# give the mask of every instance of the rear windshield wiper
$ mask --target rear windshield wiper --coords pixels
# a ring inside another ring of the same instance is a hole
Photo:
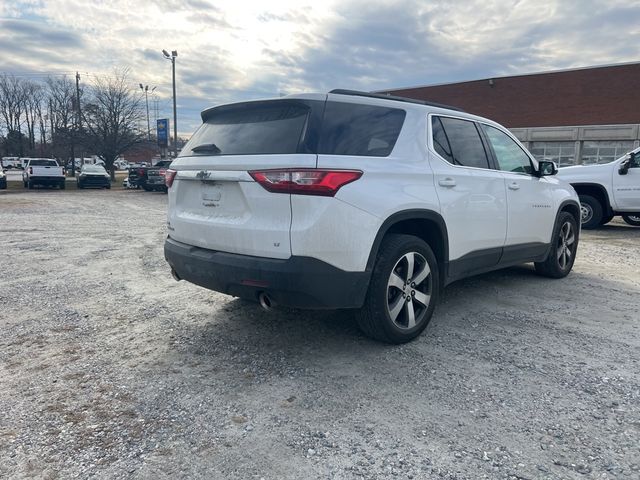
[[[192,148],[191,147],[191,151],[196,153],[205,152],[209,152],[218,154],[222,152],[221,151],[214,143],[207,143],[209,144],[204,144],[198,145]]]

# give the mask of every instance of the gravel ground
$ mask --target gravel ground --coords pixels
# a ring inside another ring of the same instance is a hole
[[[280,479],[323,478],[569,479],[640,478],[640,230],[615,222],[595,232],[584,232],[574,272],[563,281],[538,278],[528,265],[461,281],[448,287],[428,329],[419,339],[405,346],[386,346],[363,338],[349,313],[278,311],[266,314],[251,304],[173,280],[162,256],[166,196],[134,191],[40,191],[0,195],[0,478],[161,478]]]

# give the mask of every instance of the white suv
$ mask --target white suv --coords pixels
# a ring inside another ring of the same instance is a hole
[[[537,272],[557,278],[566,276],[572,268],[578,244],[580,211],[579,198],[571,186],[550,176],[558,171],[552,162],[537,162],[506,129],[492,121],[439,105],[406,99],[336,89],[328,94],[311,94],[219,106],[203,111],[203,125],[197,130],[165,176],[169,189],[168,232],[164,253],[175,277],[230,295],[257,300],[266,307],[276,304],[311,309],[358,308],[358,322],[365,333],[384,342],[401,343],[416,337],[427,326],[442,288],[456,279],[520,263],[535,262]]]

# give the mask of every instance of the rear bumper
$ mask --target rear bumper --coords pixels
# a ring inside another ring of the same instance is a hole
[[[28,179],[32,184],[41,185],[57,185],[65,182],[65,177],[31,177]]]
[[[86,176],[83,178],[78,178],[78,182],[83,186],[90,187],[100,187],[109,186],[111,183],[110,179],[103,176]]]
[[[165,258],[178,277],[200,286],[229,295],[256,300],[261,292],[268,294],[274,302],[284,306],[299,308],[320,309],[359,308],[363,305],[370,278],[370,272],[347,272],[314,258],[295,256],[284,260],[240,255],[204,249],[192,246],[167,238],[164,247]]]

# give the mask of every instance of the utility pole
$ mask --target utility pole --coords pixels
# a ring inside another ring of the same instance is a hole
[[[149,143],[151,141],[150,128],[149,104],[148,101],[149,86],[147,85],[143,86],[143,84],[139,82],[139,86],[141,90],[145,95],[146,107],[147,123],[148,139]],[[152,95],[156,87],[154,86],[151,90]]]
[[[177,158],[178,147],[177,142],[178,142],[177,131],[177,118],[176,95],[176,90],[175,67],[175,59],[177,55],[177,51],[172,51],[172,72],[173,94],[173,105],[174,127],[174,158]]]
[[[157,125],[157,123],[159,112],[159,100],[158,98],[154,96],[153,100],[154,102],[154,125]]]
[[[174,158],[177,157],[177,140],[178,142],[177,133],[177,119],[176,96],[176,91],[175,68],[175,60],[178,55],[177,51],[173,50],[170,55],[165,49],[162,52],[166,59],[171,60],[172,64],[172,75],[173,97],[173,106],[174,128]]]

